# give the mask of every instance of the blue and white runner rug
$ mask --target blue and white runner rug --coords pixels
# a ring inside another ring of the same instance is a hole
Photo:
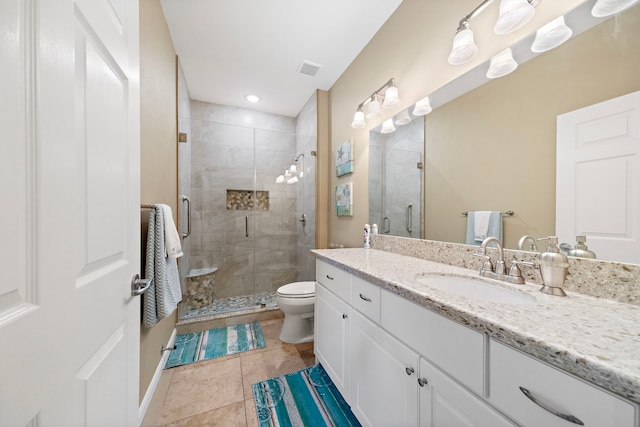
[[[172,350],[164,368],[169,368],[247,351],[265,347],[265,340],[259,321],[251,323],[235,325],[204,331],[177,335],[175,342],[176,349]]]
[[[337,389],[322,366],[318,364],[299,371],[253,384],[253,393],[256,406],[259,427],[292,426],[318,427],[323,426],[361,426],[351,411],[349,406]]]

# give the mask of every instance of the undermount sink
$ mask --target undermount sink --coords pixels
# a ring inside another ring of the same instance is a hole
[[[417,281],[430,287],[457,295],[465,297],[500,303],[515,304],[533,304],[537,301],[534,296],[508,289],[495,285],[487,283],[482,280],[469,277],[449,276],[421,276]]]

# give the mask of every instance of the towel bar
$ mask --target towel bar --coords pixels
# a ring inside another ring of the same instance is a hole
[[[511,210],[505,212],[501,212],[502,215],[505,216],[513,216],[515,212]],[[469,212],[467,211],[463,212],[462,211],[462,215],[467,216]]]

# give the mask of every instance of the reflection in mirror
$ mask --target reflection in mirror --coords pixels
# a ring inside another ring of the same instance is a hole
[[[487,82],[486,75],[489,63],[482,64],[430,95],[434,110],[425,117],[425,226],[422,232],[425,239],[465,243],[466,218],[460,212],[482,210],[516,211],[503,224],[505,248],[515,249],[520,238],[526,234],[538,238],[555,235],[556,157],[556,119],[559,115],[629,93],[640,90],[640,43],[640,4],[608,19],[588,20],[594,1],[589,0],[564,17],[574,36],[561,46],[536,56],[530,51],[535,33],[512,46],[514,58],[520,63],[518,69],[507,76]],[[617,260],[603,254],[590,244],[600,259]]]
[[[369,143],[369,219],[371,224],[378,224],[379,233],[405,237],[423,238],[422,212],[423,208],[423,160],[424,138],[424,117],[412,117],[408,111],[403,111],[395,120],[395,131],[382,133],[380,126],[370,132]]]

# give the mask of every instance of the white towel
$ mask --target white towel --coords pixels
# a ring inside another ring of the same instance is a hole
[[[171,207],[165,204],[158,204],[163,210],[165,241],[165,247],[167,256],[173,258],[178,258],[184,255],[181,246],[181,240],[174,222],[173,219]]]
[[[473,213],[469,212],[469,215],[474,215],[474,237],[475,241],[482,241],[487,238],[492,211],[477,211]]]

